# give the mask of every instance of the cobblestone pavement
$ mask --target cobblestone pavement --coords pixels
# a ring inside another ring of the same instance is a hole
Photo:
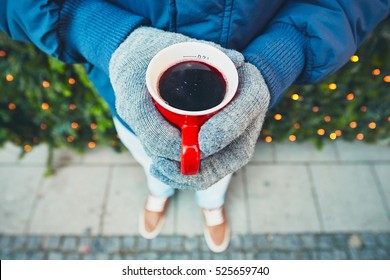
[[[335,259],[390,259],[390,232],[373,233],[367,232],[363,233],[305,234],[274,234],[234,235],[228,250],[223,253],[215,254],[210,252],[202,236],[161,236],[153,240],[147,240],[137,236],[64,236],[0,235],[0,259],[35,259],[39,260],[46,259],[52,260],[57,259],[73,260],[77,259],[134,259],[138,260],[145,259],[176,259],[180,260],[193,259],[273,259],[277,260],[290,259],[318,259],[322,260]]]

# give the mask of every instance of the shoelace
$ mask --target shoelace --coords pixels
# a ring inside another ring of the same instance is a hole
[[[214,226],[222,224],[224,222],[223,211],[222,213],[222,208],[216,208],[218,209],[213,209],[209,210],[205,209],[204,212],[205,219],[207,227],[208,226]]]
[[[157,197],[149,195],[147,200],[145,208],[150,211],[155,212],[162,212],[164,208],[165,203],[167,199],[166,197]]]

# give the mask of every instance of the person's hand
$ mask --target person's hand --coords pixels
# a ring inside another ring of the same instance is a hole
[[[207,121],[201,128],[199,135],[199,143],[202,154],[202,158],[199,173],[195,175],[185,176],[180,173],[180,163],[177,161],[161,157],[153,159],[151,170],[152,175],[174,188],[199,190],[207,188],[227,175],[236,171],[249,162],[254,153],[255,145],[258,139],[265,115],[268,109],[270,97],[268,89],[262,76],[257,68],[251,64],[247,63],[238,68],[239,80],[239,87],[236,96],[228,106]]]
[[[132,128],[139,138],[147,154],[154,160],[159,160],[164,159],[176,162],[180,161],[181,141],[181,131],[169,123],[164,118],[156,109],[150,96],[147,91],[145,78],[147,67],[151,59],[161,50],[175,43],[190,41],[198,41],[180,34],[164,31],[149,27],[140,27],[131,33],[112,55],[109,67],[109,75],[115,94],[117,111],[120,117]],[[239,67],[244,64],[244,58],[242,54],[233,50],[228,50],[210,42],[200,41],[215,46],[228,55],[235,65]]]

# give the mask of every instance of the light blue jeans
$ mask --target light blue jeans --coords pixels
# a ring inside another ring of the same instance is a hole
[[[121,141],[139,163],[143,166],[147,179],[147,186],[151,194],[155,196],[166,197],[174,195],[175,189],[165,184],[150,174],[149,170],[152,163],[151,159],[144,150],[138,138],[130,131],[115,117],[113,121]],[[195,192],[196,203],[202,208],[209,209],[219,208],[224,204],[225,196],[232,174],[229,174],[213,185],[206,190],[198,191]]]

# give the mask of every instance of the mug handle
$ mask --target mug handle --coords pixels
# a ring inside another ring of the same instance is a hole
[[[181,128],[182,135],[181,158],[181,173],[184,175],[193,175],[197,174],[199,169],[200,163],[200,150],[198,140],[198,136],[200,128],[198,125],[192,125],[184,124]]]

